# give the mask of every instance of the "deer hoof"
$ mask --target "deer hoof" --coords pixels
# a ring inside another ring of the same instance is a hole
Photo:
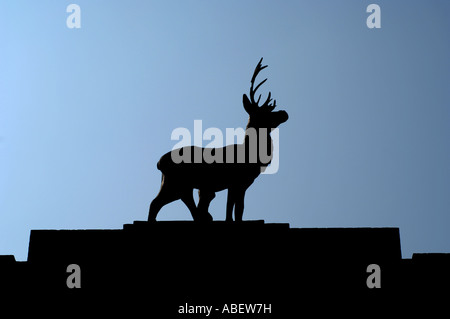
[[[213,217],[207,212],[199,215],[198,215],[196,219],[195,220],[195,221],[202,222],[211,222],[213,221]]]

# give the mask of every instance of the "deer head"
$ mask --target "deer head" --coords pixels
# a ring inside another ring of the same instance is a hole
[[[269,132],[283,123],[288,120],[288,115],[286,111],[282,110],[274,112],[276,105],[276,100],[274,100],[272,104],[271,92],[269,92],[267,99],[260,107],[259,104],[261,97],[260,94],[257,101],[255,101],[255,94],[259,87],[266,82],[267,78],[261,82],[254,89],[254,83],[256,78],[260,71],[267,67],[268,65],[262,66],[262,62],[263,58],[262,57],[255,69],[251,81],[250,94],[250,100],[245,93],[243,96],[243,104],[244,108],[249,115],[249,120],[246,128],[253,128],[257,129],[262,128],[267,128]]]

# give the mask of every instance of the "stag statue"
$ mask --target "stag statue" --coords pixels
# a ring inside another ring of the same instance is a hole
[[[150,222],[156,221],[157,214],[163,206],[173,201],[181,199],[191,212],[194,221],[212,221],[212,217],[208,210],[210,203],[215,196],[216,192],[228,189],[226,212],[226,221],[233,221],[233,208],[236,223],[242,221],[244,206],[244,199],[246,190],[260,174],[270,164],[272,157],[273,142],[270,136],[270,132],[289,119],[286,111],[273,111],[276,106],[276,101],[272,101],[270,91],[265,102],[259,107],[260,96],[255,102],[255,94],[258,89],[267,79],[263,80],[254,89],[254,83],[257,76],[268,65],[262,66],[262,57],[254,71],[251,81],[249,96],[243,94],[243,106],[249,117],[244,140],[242,144],[227,145],[221,148],[203,148],[195,146],[189,146],[173,150],[162,156],[156,167],[162,172],[161,189],[150,205],[148,220]],[[199,202],[196,206],[193,196],[193,188],[199,191]],[[258,155],[263,145],[268,155],[262,160]],[[214,155],[215,161],[205,160],[204,154]],[[195,158],[200,153],[200,161]],[[188,160],[180,161],[180,156]]]

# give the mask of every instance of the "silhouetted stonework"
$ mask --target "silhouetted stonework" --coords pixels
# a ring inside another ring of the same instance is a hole
[[[28,258],[28,262],[16,262],[13,256],[0,256],[0,265],[2,288],[30,298],[49,298],[59,305],[76,301],[82,304],[87,300],[95,301],[107,307],[125,305],[145,306],[150,313],[165,312],[168,317],[178,315],[177,309],[186,303],[199,305],[210,304],[217,308],[226,303],[260,303],[271,304],[271,316],[277,318],[284,314],[300,313],[307,307],[322,307],[326,312],[332,304],[345,308],[355,304],[369,307],[375,303],[382,306],[403,306],[399,299],[400,295],[411,303],[423,294],[435,292],[449,284],[450,254],[414,254],[412,259],[402,259],[399,228],[346,228],[304,229],[290,228],[288,224],[266,224],[262,221],[250,221],[239,223],[214,222],[205,224],[185,221],[147,223],[137,221],[118,230],[31,230]],[[66,281],[69,275],[66,267],[71,264],[79,265],[81,272],[81,288],[68,288]],[[369,288],[367,266],[377,264],[381,271],[381,288]]]

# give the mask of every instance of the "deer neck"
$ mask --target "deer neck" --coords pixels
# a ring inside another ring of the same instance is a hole
[[[247,124],[243,146],[245,147],[246,155],[246,163],[257,163],[263,166],[268,166],[271,161],[273,156],[272,152],[273,148],[273,143],[272,139],[270,135],[271,129],[269,128],[256,128]]]

